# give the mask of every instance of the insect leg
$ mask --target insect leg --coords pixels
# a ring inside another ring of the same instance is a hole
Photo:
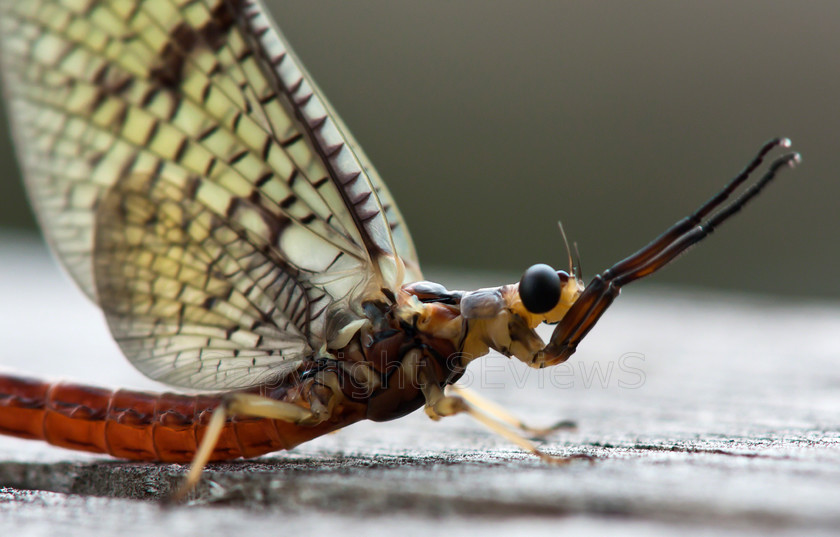
[[[180,502],[199,482],[202,471],[209,461],[215,447],[219,440],[228,419],[235,416],[266,418],[307,426],[317,425],[330,417],[334,406],[336,390],[325,377],[322,384],[317,382],[314,386],[327,386],[334,394],[325,405],[313,392],[308,400],[309,408],[248,393],[233,393],[226,396],[222,404],[216,408],[205,430],[184,482],[170,499]]]
[[[496,419],[496,421],[504,423],[527,434],[531,438],[543,438],[558,430],[565,429],[567,430],[577,428],[574,422],[566,420],[558,422],[548,427],[540,428],[530,426],[498,404],[484,397],[477,392],[468,388],[456,385],[448,385],[445,392],[447,396],[451,392],[465,400],[475,408],[488,415]]]
[[[765,155],[776,146],[787,147],[790,142],[786,139],[776,139],[766,144],[746,168],[719,192],[692,214],[676,223],[659,237],[634,254],[617,263],[590,282],[556,328],[549,344],[544,350],[546,365],[564,361],[575,352],[577,346],[620,292],[622,286],[653,273],[668,264],[695,244],[707,237],[721,224],[739,211],[771,182],[782,168],[795,166],[800,160],[799,154],[793,153],[777,158],[763,176],[728,205],[704,221],[706,217],[721,205],[729,196],[761,163]]]
[[[541,451],[531,440],[512,430],[508,426],[478,409],[464,398],[454,395],[446,395],[440,385],[434,379],[434,375],[427,366],[421,366],[418,376],[421,389],[426,399],[426,413],[433,419],[437,420],[443,417],[451,416],[461,413],[465,413],[491,430],[514,444],[545,461],[554,464],[566,464],[576,459],[592,460],[591,456],[583,455],[576,455],[565,457],[554,456]]]

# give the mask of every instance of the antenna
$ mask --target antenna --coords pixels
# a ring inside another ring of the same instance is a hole
[[[562,236],[565,246],[568,257],[569,268],[569,272],[571,275],[575,275],[574,268],[570,246],[562,223],[561,221],[558,221],[558,226]]]
[[[574,276],[579,280],[583,282],[583,274],[581,264],[580,254],[578,248],[578,244],[576,241],[573,243],[575,254]]]

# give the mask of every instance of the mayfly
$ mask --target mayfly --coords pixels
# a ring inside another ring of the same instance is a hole
[[[575,266],[566,272],[539,263],[526,270],[519,282],[465,293],[423,280],[413,243],[390,193],[257,0],[2,0],[2,73],[19,156],[29,194],[49,244],[83,292],[101,308],[113,336],[128,360],[148,377],[201,395],[156,394],[41,381],[8,374],[0,376],[0,433],[133,460],[192,462],[185,490],[194,485],[207,462],[253,456],[288,448],[363,419],[391,420],[423,407],[432,419],[465,412],[544,460],[564,463],[572,458],[547,455],[526,439],[524,424],[464,389],[449,390],[472,360],[494,350],[539,369],[566,361],[625,285],[658,270],[707,236],[754,198],[783,168],[799,162],[797,153],[786,154],[771,163],[762,177],[734,195],[773,149],[790,145],[785,138],[766,143],[746,168],[705,204],[637,252],[585,283]],[[557,324],[547,345],[534,330],[542,323]]]

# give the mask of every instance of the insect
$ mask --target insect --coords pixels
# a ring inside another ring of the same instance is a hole
[[[192,463],[184,490],[194,486],[207,462],[254,456],[291,447],[363,419],[390,421],[422,407],[434,419],[465,412],[544,460],[563,463],[571,459],[544,454],[519,431],[528,427],[465,389],[444,390],[456,382],[469,362],[494,350],[539,368],[565,362],[625,285],[656,271],[708,235],[753,199],[782,169],[800,161],[794,152],[775,159],[759,179],[735,194],[773,149],[790,145],[786,139],[771,140],[719,193],[643,248],[586,283],[571,261],[568,273],[539,263],[526,270],[518,283],[469,292],[448,290],[440,284],[424,281],[409,232],[387,188],[271,22],[263,6],[255,0],[2,0],[2,63],[7,98],[27,188],[48,242],[83,292],[101,308],[113,336],[129,361],[148,377],[201,395],[142,393],[0,375],[0,433],[128,459]],[[557,324],[547,345],[533,330],[541,323]]]

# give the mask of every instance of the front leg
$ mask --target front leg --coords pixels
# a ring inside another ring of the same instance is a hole
[[[707,237],[720,225],[738,212],[761,192],[777,175],[780,170],[797,165],[800,159],[796,152],[778,158],[770,165],[768,171],[727,205],[722,205],[730,196],[760,165],[768,153],[776,147],[789,147],[790,141],[786,139],[775,139],[765,144],[743,171],[728,183],[714,196],[692,213],[676,223],[642,249],[614,265],[591,281],[562,319],[554,331],[549,344],[535,358],[539,366],[548,366],[563,362],[575,352],[579,343],[591,329],[618,295],[624,285],[645,277],[661,269],[690,248]]]

